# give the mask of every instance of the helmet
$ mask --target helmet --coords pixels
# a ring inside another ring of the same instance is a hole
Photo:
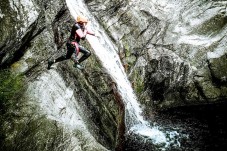
[[[76,22],[77,21],[79,23],[87,23],[88,21],[88,20],[85,16],[81,15],[77,16]]]

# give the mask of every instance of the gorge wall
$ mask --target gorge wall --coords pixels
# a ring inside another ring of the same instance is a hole
[[[226,38],[227,26],[226,1],[201,1],[197,0],[169,1],[170,0],[158,1],[154,0],[150,1],[126,1],[120,0],[116,1],[88,0],[87,3],[91,11],[96,17],[118,46],[120,55],[136,91],[139,96],[141,101],[148,106],[159,109],[170,108],[180,106],[221,102],[226,100],[227,91],[226,86],[227,67],[226,60]]]
[[[122,122],[123,118],[124,108],[115,93],[117,93],[110,76],[103,67],[98,58],[94,54],[85,62],[86,70],[80,71],[74,69],[72,61],[66,61],[54,65],[51,70],[47,70],[47,60],[65,53],[66,51],[65,43],[74,20],[70,13],[64,0],[49,1],[45,0],[5,0],[0,2],[0,93],[0,150],[49,150],[58,150],[95,151],[122,149],[118,143],[124,139],[121,134],[124,129]],[[84,0],[85,4],[118,48],[118,53],[140,102],[144,105],[147,110],[161,110],[174,107],[220,103],[227,100],[227,50],[226,46],[227,22],[227,1],[187,0],[163,1],[151,0],[136,1],[132,0]],[[88,43],[81,43],[92,51]]]
[[[118,120],[122,120],[118,114],[120,111],[115,99],[111,86],[113,81],[102,67],[99,60],[95,55],[91,56],[86,63],[86,70],[80,71],[74,68],[72,61],[67,61],[54,65],[51,70],[47,70],[47,60],[61,55],[67,52],[65,44],[74,21],[67,7],[66,2],[62,0],[54,1],[1,1],[0,21],[0,29],[1,33],[0,40],[0,60],[1,74],[0,79],[1,101],[0,108],[1,114],[0,119],[1,123],[0,128],[1,150],[77,150],[75,151],[84,150],[96,151],[113,149],[116,147],[118,138]],[[83,42],[83,45],[89,47],[88,43]]]

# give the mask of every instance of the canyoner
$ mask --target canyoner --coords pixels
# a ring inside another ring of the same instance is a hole
[[[91,52],[82,46],[80,44],[80,39],[85,40],[87,34],[94,36],[96,36],[94,32],[89,30],[87,27],[88,20],[85,16],[81,15],[78,15],[76,21],[72,27],[70,35],[66,43],[67,50],[66,54],[63,55],[57,58],[52,60],[48,60],[48,70],[50,69],[53,64],[58,62],[66,60],[71,58],[72,59],[74,63],[74,67],[79,69],[83,69],[84,68],[81,64],[81,62],[82,62],[88,58],[91,54]],[[78,56],[80,52],[84,54],[79,58],[78,57]]]

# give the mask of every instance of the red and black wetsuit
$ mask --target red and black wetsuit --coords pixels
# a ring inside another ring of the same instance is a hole
[[[84,26],[77,23],[75,23],[72,28],[70,36],[66,44],[67,48],[67,52],[66,55],[64,55],[56,59],[55,62],[57,62],[72,58],[75,63],[80,63],[86,59],[91,55],[91,52],[83,47],[79,45],[80,39],[84,40],[87,34],[94,35],[94,33],[86,30]],[[77,56],[79,52],[83,53],[83,56],[78,60],[77,61]]]

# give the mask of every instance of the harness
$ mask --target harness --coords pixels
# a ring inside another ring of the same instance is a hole
[[[79,46],[77,42],[73,41],[70,42],[70,43],[72,46],[73,47],[76,49],[76,57],[79,53]]]
[[[76,22],[72,28],[70,38],[68,40],[68,44],[69,42],[71,46],[76,49],[76,55],[80,54],[79,53],[79,42],[80,40],[76,34],[76,30],[80,28],[81,28]]]

